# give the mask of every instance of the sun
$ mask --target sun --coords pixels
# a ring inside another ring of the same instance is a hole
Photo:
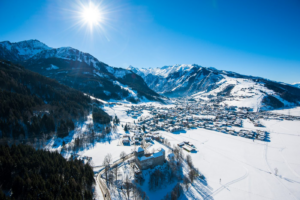
[[[91,27],[99,24],[102,20],[102,15],[100,10],[98,6],[94,5],[91,1],[87,6],[83,7],[83,9],[81,15],[81,16],[85,23],[89,24]]]

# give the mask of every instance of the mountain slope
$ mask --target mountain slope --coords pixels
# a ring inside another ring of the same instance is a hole
[[[172,97],[185,96],[191,95],[201,91],[209,91],[217,87],[216,82],[220,81],[223,77],[211,70],[197,65],[177,65],[173,66],[165,66],[161,68],[148,69],[139,69],[131,67],[127,68],[132,71],[133,71],[143,77],[148,86],[155,91],[161,94]]]
[[[16,43],[11,43],[6,41],[0,43],[0,58],[24,65],[26,68],[39,73],[43,75],[57,80],[61,83],[84,92],[105,100],[113,99],[120,100],[124,99],[133,102],[137,102],[147,100],[161,101],[161,97],[157,93],[150,89],[141,77],[130,71],[125,69],[112,67],[102,62],[101,62],[91,55],[70,47],[55,48],[51,48],[36,40],[30,40]]]
[[[279,108],[285,106],[290,106],[299,105],[300,99],[300,89],[299,89],[288,84],[280,83],[262,78],[243,75],[233,72],[218,70],[214,68],[207,68],[194,64],[192,65],[185,65],[165,66],[160,68],[146,69],[141,69],[130,66],[128,69],[138,74],[143,78],[150,88],[159,93],[171,97],[185,97],[192,96],[193,98],[212,99],[216,98],[225,102],[228,104],[233,105],[252,107],[254,109],[261,109]]]
[[[295,87],[300,88],[300,82],[296,83],[291,84]]]
[[[74,129],[74,121],[85,118],[91,109],[91,99],[78,90],[73,89],[61,84],[54,80],[28,70],[23,67],[4,60],[0,60],[0,117],[0,138],[36,137],[57,132],[60,137],[66,136],[70,130]],[[110,120],[110,118],[106,113],[102,111],[103,122],[107,124]]]

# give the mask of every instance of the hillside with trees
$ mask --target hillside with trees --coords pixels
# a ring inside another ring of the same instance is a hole
[[[68,199],[79,200],[83,199],[87,200],[93,198],[92,188],[94,181],[92,168],[89,164],[85,164],[81,161],[76,159],[65,160],[59,153],[40,150],[36,150],[28,145],[13,145],[10,147],[6,145],[0,145],[0,199],[59,199],[67,200]]]
[[[57,137],[64,137],[68,135],[68,132],[75,128],[74,122],[81,119],[84,119],[92,109],[92,103],[90,98],[79,91],[61,84],[55,80],[43,76],[37,73],[30,71],[19,65],[7,61],[1,60],[0,65],[0,138],[12,138],[17,139],[38,137],[57,133]],[[99,123],[108,123],[110,119],[109,115],[99,108],[96,113]]]

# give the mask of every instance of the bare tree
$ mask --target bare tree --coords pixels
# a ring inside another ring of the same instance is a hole
[[[124,159],[123,160],[124,162],[126,154],[123,150],[120,154],[120,158]]]
[[[112,157],[111,154],[107,154],[104,159],[103,162],[105,173],[105,177],[107,185],[108,183],[108,178],[110,166],[110,162],[112,161]]]
[[[198,170],[193,168],[193,169],[190,170],[189,174],[188,174],[191,181],[193,183],[196,178],[197,177],[199,173],[198,174]]]
[[[118,177],[118,171],[119,169],[117,164],[114,169],[113,167],[113,171],[115,178],[116,181]]]
[[[108,185],[108,180],[109,170],[109,166],[106,165],[104,169],[105,175],[106,184]]]
[[[192,167],[193,169],[192,157],[189,155],[187,155],[186,160],[187,163],[191,170]]]
[[[190,180],[185,176],[184,175],[183,181],[184,187],[185,185],[186,190],[188,190],[190,184]]]
[[[126,176],[124,185],[125,187],[126,192],[128,200],[129,200],[130,195],[131,183],[128,176]]]
[[[109,182],[108,186],[113,185],[114,176],[113,175],[111,172],[112,171],[109,171],[108,176],[108,184]]]
[[[175,145],[174,144],[173,151],[176,162],[177,160],[178,162],[182,160],[183,159],[183,155],[184,155],[181,148]]]
[[[103,163],[105,165],[109,165],[112,161],[112,156],[109,152],[105,157]]]

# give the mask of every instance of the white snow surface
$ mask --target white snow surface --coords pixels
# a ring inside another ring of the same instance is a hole
[[[139,75],[143,76],[147,76],[148,74],[152,74],[158,76],[165,77],[165,78],[169,76],[169,74],[176,72],[181,72],[189,70],[192,68],[193,68],[193,66],[188,64],[184,64],[180,65],[166,66],[161,67],[145,69],[146,68],[139,68],[137,71],[135,67],[130,66],[126,69],[132,70]]]
[[[163,131],[163,136],[167,138],[172,144],[177,144],[187,139],[194,144],[197,149],[197,153],[191,153],[194,164],[206,178],[207,183],[197,180],[184,195],[183,199],[242,199],[300,199],[300,160],[295,158],[300,154],[300,132],[298,128],[300,125],[299,121],[287,121],[261,120],[266,127],[260,129],[270,131],[270,142],[253,141],[245,138],[238,137],[204,129],[189,129],[186,133],[174,134]],[[254,129],[253,125],[249,123],[243,123],[250,129]],[[274,175],[274,168],[278,168],[278,176]]]
[[[129,97],[131,97],[137,100],[139,99],[137,95],[137,91],[133,90],[129,87],[125,85],[124,85],[117,81],[113,81],[114,84],[119,86],[124,90],[128,91],[129,93]]]
[[[293,107],[295,108],[291,108],[283,109],[269,111],[271,112],[281,114],[295,116],[300,116],[300,107]]]

